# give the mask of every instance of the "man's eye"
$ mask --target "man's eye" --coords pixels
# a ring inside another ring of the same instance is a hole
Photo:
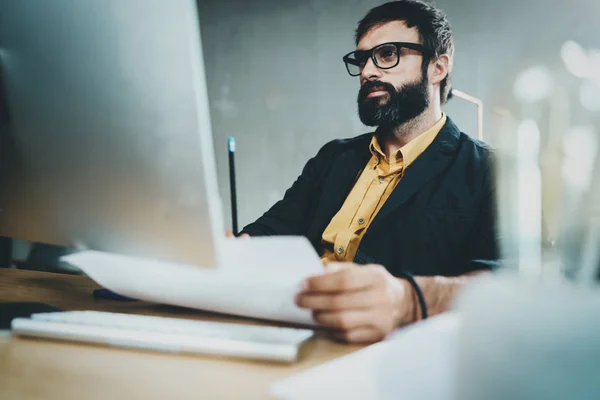
[[[357,54],[356,57],[357,63],[363,65],[367,62],[368,56],[367,54]]]
[[[395,49],[386,49],[382,51],[382,56],[385,57],[391,57],[396,56],[397,53]]]

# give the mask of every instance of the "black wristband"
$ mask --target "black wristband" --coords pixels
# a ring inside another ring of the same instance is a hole
[[[412,275],[406,272],[400,272],[400,276],[408,281],[416,292],[421,310],[422,319],[427,319],[428,315],[427,310],[427,306],[425,301],[424,294]]]

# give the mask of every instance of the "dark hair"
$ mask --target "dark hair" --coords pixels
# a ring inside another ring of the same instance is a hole
[[[423,71],[426,71],[430,61],[444,54],[448,54],[452,60],[454,48],[451,26],[444,12],[431,5],[418,0],[400,0],[386,3],[372,9],[368,13],[359,23],[355,33],[356,45],[363,36],[372,29],[393,21],[404,21],[408,27],[416,27],[419,33],[422,44],[430,50],[430,57],[424,57],[423,64]],[[451,87],[450,68],[447,76],[440,84],[440,99],[442,104],[446,103]]]

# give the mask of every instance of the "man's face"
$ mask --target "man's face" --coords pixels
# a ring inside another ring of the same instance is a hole
[[[395,127],[411,120],[423,113],[428,106],[430,97],[427,73],[422,74],[423,55],[415,50],[401,48],[399,64],[391,69],[381,69],[376,66],[371,59],[368,59],[360,75],[361,88],[358,95],[358,108],[361,121],[367,126],[384,126]],[[403,21],[393,21],[372,29],[361,38],[357,46],[357,50],[368,50],[385,42],[399,42],[420,43],[419,35],[416,28],[408,28]]]

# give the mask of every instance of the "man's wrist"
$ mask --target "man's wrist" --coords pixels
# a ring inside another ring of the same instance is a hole
[[[405,278],[396,278],[399,282],[399,286],[401,292],[399,304],[397,305],[399,312],[399,318],[397,322],[397,327],[399,327],[415,322],[420,319],[417,294],[411,284]]]

